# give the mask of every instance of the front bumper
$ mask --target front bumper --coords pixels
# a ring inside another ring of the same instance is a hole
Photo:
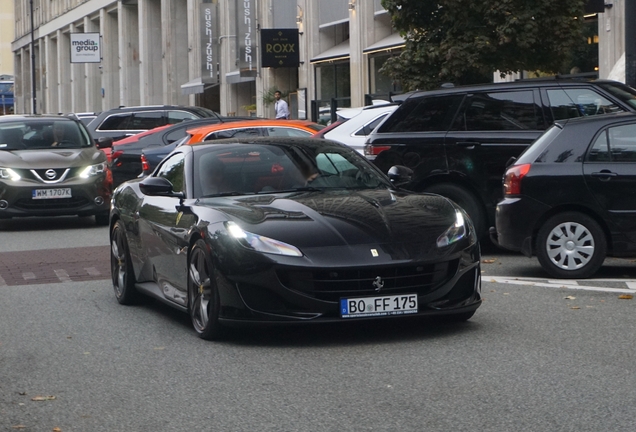
[[[477,243],[458,253],[438,261],[376,266],[319,268],[315,267],[294,267],[283,265],[276,265],[251,274],[225,276],[217,272],[216,278],[221,304],[219,320],[225,324],[236,325],[251,323],[267,324],[286,323],[335,322],[422,316],[450,315],[475,311],[481,303],[480,251]],[[340,298],[371,297],[414,293],[418,295],[418,312],[413,314],[372,317],[340,318]],[[376,274],[381,275],[388,285],[379,293],[374,291],[372,282]],[[422,276],[405,275],[409,270],[422,268]],[[392,272],[397,275],[393,280],[398,281],[394,286],[390,276]],[[325,275],[320,281],[318,275]],[[328,273],[333,273],[332,281]]]
[[[0,219],[29,216],[51,216],[74,215],[86,216],[100,214],[108,214],[112,192],[112,179],[109,171],[87,179],[75,178],[55,184],[44,184],[28,180],[10,181],[0,181]],[[71,198],[33,199],[33,190],[50,189],[67,189],[71,190]]]

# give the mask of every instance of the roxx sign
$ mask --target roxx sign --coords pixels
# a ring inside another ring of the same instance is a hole
[[[262,67],[278,68],[281,67],[298,67],[300,61],[298,46],[299,38],[298,29],[261,29],[261,63]]]

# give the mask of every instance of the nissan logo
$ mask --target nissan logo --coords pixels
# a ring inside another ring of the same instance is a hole
[[[57,174],[56,175],[56,171],[52,169],[48,169],[45,173],[45,176],[50,180],[55,179]]]

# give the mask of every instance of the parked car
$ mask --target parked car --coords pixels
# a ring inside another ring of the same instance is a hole
[[[504,199],[497,205],[496,220],[496,240],[503,247],[523,253],[528,256],[536,255],[542,267],[550,276],[558,278],[583,278],[591,276],[600,268],[606,256],[636,257],[636,115],[630,113],[560,121],[549,129],[507,169],[504,181]]]
[[[358,153],[337,143],[324,140],[279,137],[255,138],[250,136],[181,146],[171,153],[151,176],[127,182],[115,191],[111,214],[111,257],[112,279],[117,300],[124,305],[135,301],[140,293],[150,295],[190,315],[193,326],[202,338],[216,339],[227,324],[302,323],[442,315],[461,321],[469,319],[480,305],[480,251],[474,230],[466,213],[446,198],[433,194],[421,195],[401,190]],[[394,182],[406,181],[411,170],[397,166],[392,173]]]
[[[242,137],[276,136],[285,137],[309,137],[324,128],[325,126],[308,121],[300,120],[252,119],[246,122],[240,121],[236,122],[187,128],[187,137],[164,147],[144,148],[140,159],[144,175],[150,174],[162,159],[179,145],[195,143],[225,138]]]
[[[503,83],[442,89],[413,93],[370,135],[365,153],[384,172],[394,165],[405,165],[415,171],[412,183],[406,187],[414,191],[438,193],[452,199],[469,213],[477,229],[483,236],[494,223],[495,208],[501,197],[501,180],[507,161],[512,157],[516,157],[556,120],[626,111],[636,111],[636,90],[618,82],[602,80],[588,81],[573,79],[540,79]]]
[[[341,109],[337,112],[338,120],[314,135],[314,138],[323,138],[337,141],[350,147],[364,155],[364,150],[367,139],[373,130],[391,113],[397,108],[398,104],[392,104],[382,101],[366,107]]]
[[[0,218],[9,218],[27,216],[48,216],[67,215],[94,216],[98,224],[108,224],[110,200],[112,193],[112,177],[104,153],[98,149],[84,126],[80,121],[60,116],[14,116],[0,117]]]
[[[186,136],[188,129],[200,126],[248,120],[252,120],[255,118],[247,117],[208,117],[194,120],[188,120],[175,124],[162,126],[119,140],[113,144],[111,157],[112,163],[112,169],[115,187],[125,181],[139,176],[143,170],[140,157],[143,149],[150,148],[156,149],[165,156],[175,147],[170,145]],[[168,146],[165,150],[161,150],[164,146]]]
[[[88,126],[88,124],[98,116],[98,113],[92,112],[80,112],[78,113],[73,113],[67,114],[70,116],[81,121],[84,125]]]
[[[192,120],[200,118],[220,118],[218,114],[204,107],[157,105],[150,106],[121,107],[102,112],[94,119],[87,126],[93,138],[109,137],[116,141],[159,126],[179,123],[185,120]]]

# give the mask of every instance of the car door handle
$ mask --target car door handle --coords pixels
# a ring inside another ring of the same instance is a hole
[[[479,146],[480,144],[479,142],[475,142],[470,141],[466,142],[457,142],[456,144],[458,147],[473,148],[476,146]]]
[[[617,173],[609,171],[610,170],[603,170],[599,172],[593,172],[590,176],[595,177],[602,179],[600,180],[608,180],[612,177],[617,177],[618,175]]]

